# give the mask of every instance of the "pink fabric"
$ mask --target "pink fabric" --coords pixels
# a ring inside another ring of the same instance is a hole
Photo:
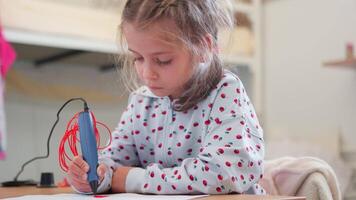
[[[328,184],[324,187],[328,187],[330,190],[334,200],[341,200],[341,193],[338,182],[337,178],[332,168],[325,162],[317,158],[311,157],[302,157],[298,158],[290,157],[284,157],[278,159],[267,161],[265,163],[265,169],[263,178],[259,182],[261,186],[263,186],[267,193],[273,195],[282,195],[293,196],[297,194],[298,190],[302,185],[307,178],[313,173],[317,172],[322,174],[325,178]]]
[[[15,51],[14,50],[11,45],[7,42],[3,36],[2,32],[2,28],[0,26],[0,60],[1,74],[4,79],[13,62],[15,61],[16,55]]]

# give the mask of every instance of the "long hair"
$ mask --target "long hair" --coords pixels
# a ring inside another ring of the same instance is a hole
[[[123,33],[123,29],[126,23],[133,23],[138,28],[143,30],[148,28],[161,20],[172,20],[175,24],[177,28],[171,32],[163,33],[170,38],[164,38],[168,42],[174,43],[180,42],[180,45],[189,51],[192,56],[195,55],[204,58],[204,62],[192,61],[195,68],[193,75],[184,86],[184,92],[178,99],[174,101],[174,109],[177,111],[186,111],[193,107],[208,96],[210,92],[214,89],[221,79],[223,75],[223,66],[222,61],[217,51],[210,49],[218,49],[218,31],[222,28],[232,29],[234,23],[231,12],[229,9],[229,0],[133,0],[128,0],[124,7],[122,15],[122,21],[119,28],[121,34],[120,43],[124,52],[120,59],[122,65],[120,72],[122,79],[129,91],[133,91],[141,86],[139,79],[134,69],[132,60],[125,51],[127,46]],[[210,36],[211,44],[207,44],[206,36]]]

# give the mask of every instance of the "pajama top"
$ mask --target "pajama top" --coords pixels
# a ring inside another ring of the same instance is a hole
[[[249,99],[241,82],[238,77],[229,71],[225,71],[223,77],[216,87],[211,91],[207,98],[201,101],[194,107],[185,112],[179,112],[172,109],[172,103],[169,97],[156,97],[146,86],[142,87],[130,95],[128,106],[112,136],[112,144],[102,152],[99,159],[101,163],[105,163],[109,168],[97,191],[101,192],[108,191],[111,187],[113,170],[119,166],[134,166],[127,175],[125,186],[126,192],[162,194],[218,194],[235,193],[264,194],[264,190],[257,184],[263,173],[264,148],[263,131],[259,124],[254,108]]]

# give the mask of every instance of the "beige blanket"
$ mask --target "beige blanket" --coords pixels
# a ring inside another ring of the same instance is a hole
[[[332,168],[324,161],[313,157],[301,157],[297,158],[291,157],[284,157],[282,158],[276,159],[265,162],[265,168],[264,177],[260,180],[260,184],[265,188],[268,194],[275,195],[304,196],[309,200],[341,200],[341,194],[337,178]]]

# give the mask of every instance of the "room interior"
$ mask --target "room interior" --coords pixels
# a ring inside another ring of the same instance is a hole
[[[222,33],[222,57],[228,69],[238,74],[242,80],[254,104],[264,130],[266,145],[266,159],[274,159],[286,156],[313,156],[325,161],[335,170],[344,200],[356,199],[356,87],[356,54],[353,50],[356,43],[356,19],[356,2],[352,0],[339,1],[335,0],[234,0],[232,6],[237,22],[232,33]],[[123,2],[119,0],[96,1],[92,0],[31,0],[0,0],[0,20],[5,38],[11,43],[17,54],[16,61],[7,75],[5,83],[4,104],[6,120],[6,159],[0,161],[0,182],[12,180],[24,161],[37,155],[44,154],[48,133],[55,120],[57,110],[66,100],[75,96],[82,96],[88,100],[98,119],[114,129],[121,113],[126,106],[128,94],[123,85],[117,78],[120,65],[117,61],[118,48],[117,29]],[[57,147],[67,122],[82,106],[78,104],[71,104],[64,112],[51,140],[52,153],[49,158],[37,161],[27,166],[21,177],[38,180],[41,172],[50,171],[54,173],[56,182],[65,176],[58,166]]]

